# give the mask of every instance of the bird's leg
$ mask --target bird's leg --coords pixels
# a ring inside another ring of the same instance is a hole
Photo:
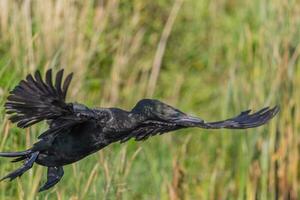
[[[10,180],[11,181],[18,177],[22,176],[23,172],[24,173],[31,168],[32,168],[33,165],[35,161],[38,156],[39,152],[34,152],[32,153],[31,153],[29,158],[24,162],[23,166],[12,172],[7,175],[1,179],[1,181],[5,179],[9,178]]]
[[[39,190],[39,192],[41,192],[48,189],[52,187],[60,181],[64,174],[64,172],[63,167],[59,166],[60,167],[48,167],[47,176],[47,181]]]

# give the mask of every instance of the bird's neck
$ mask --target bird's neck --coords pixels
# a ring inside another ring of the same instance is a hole
[[[145,121],[148,117],[142,114],[130,112],[128,116],[129,120],[133,123],[137,123],[138,124]]]
[[[147,119],[147,117],[141,113],[130,112],[123,110],[115,108],[109,108],[109,110],[111,113],[111,118],[106,125],[107,126],[114,126],[119,127],[117,128],[121,130],[125,130],[127,131],[136,128],[136,127]]]

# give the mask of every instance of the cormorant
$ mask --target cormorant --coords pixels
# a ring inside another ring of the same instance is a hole
[[[21,167],[2,178],[12,180],[20,176],[32,167],[34,163],[44,166],[48,168],[47,181],[38,191],[45,191],[58,183],[64,174],[63,167],[65,165],[73,163],[89,155],[98,151],[115,142],[124,142],[132,138],[137,141],[144,140],[152,136],[184,128],[195,127],[209,129],[217,129],[221,128],[232,129],[246,129],[260,126],[266,123],[278,113],[279,107],[270,108],[266,107],[255,113],[250,114],[251,110],[241,112],[238,116],[221,121],[213,122],[206,122],[199,118],[188,115],[177,109],[158,100],[150,99],[142,99],[135,105],[131,111],[127,111],[117,108],[101,108],[93,109],[78,103],[67,103],[65,100],[68,88],[72,78],[72,73],[67,76],[63,83],[63,69],[57,72],[54,84],[52,80],[52,72],[50,68],[46,73],[45,80],[43,80],[39,71],[36,71],[34,75],[27,75],[26,79],[21,81],[10,93],[5,104],[5,107],[8,114],[12,114],[9,119],[12,123],[16,123],[19,128],[25,128],[42,121],[47,121],[49,125],[49,129],[42,133],[38,138],[39,140],[29,149],[19,152],[1,152],[0,156],[5,157],[11,157],[15,158],[12,162],[24,161]]]

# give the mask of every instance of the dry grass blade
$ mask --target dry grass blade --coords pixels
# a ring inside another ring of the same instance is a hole
[[[163,57],[166,48],[167,42],[172,30],[176,18],[184,0],[176,0],[174,3],[169,16],[162,32],[162,33],[154,58],[151,72],[148,84],[148,91],[147,95],[151,97],[152,96],[153,96],[156,84],[159,74]]]

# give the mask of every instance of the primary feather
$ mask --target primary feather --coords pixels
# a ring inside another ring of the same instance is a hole
[[[9,118],[13,123],[17,123],[17,126],[21,128],[25,128],[30,126],[43,120],[47,120],[56,118],[69,112],[71,108],[69,104],[65,103],[65,99],[69,84],[72,78],[72,73],[68,75],[64,82],[63,87],[61,85],[63,77],[63,70],[59,71],[56,76],[55,87],[53,86],[52,79],[52,71],[50,68],[46,73],[45,82],[43,81],[39,71],[35,72],[34,78],[32,75],[28,75],[25,80],[20,81],[19,85],[14,88],[10,93],[7,103],[5,105],[6,110],[8,114],[16,113]]]

